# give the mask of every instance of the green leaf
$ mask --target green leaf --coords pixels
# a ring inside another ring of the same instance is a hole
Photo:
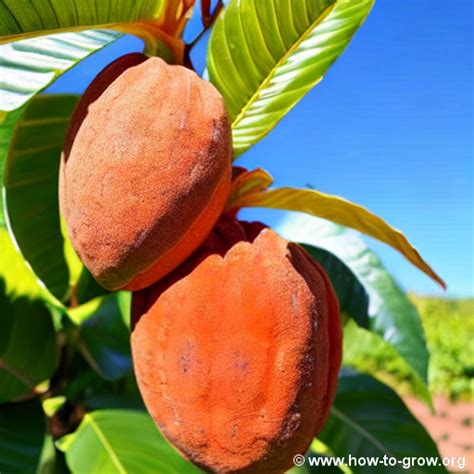
[[[111,293],[104,288],[95,280],[90,272],[86,267],[82,266],[79,278],[76,284],[76,296],[78,304],[83,304],[98,297]]]
[[[0,227],[0,247],[1,251],[0,268],[0,281],[3,280],[4,289],[3,293],[13,297],[25,296],[31,299],[43,299],[48,300],[49,294],[41,285],[39,280],[25,262],[22,256],[15,247],[6,228]]]
[[[0,4],[0,42],[11,41],[20,37],[36,36],[54,31],[89,29],[93,27],[120,28],[119,22],[127,25],[123,29],[141,27],[149,31],[154,28],[170,35],[179,34],[183,27],[186,16],[193,2],[182,0],[122,0],[118,3],[113,0],[103,0],[99,2],[93,2],[89,0],[70,0],[66,3],[56,0],[47,1],[39,0],[22,1],[6,0]]]
[[[7,157],[8,151],[13,134],[14,129],[16,122],[23,112],[23,109],[19,109],[5,115],[3,123],[0,119],[0,180],[1,178],[0,184],[3,184],[3,179],[4,165]],[[3,211],[3,192],[0,192],[0,228],[5,226]]]
[[[360,372],[368,374],[394,389],[398,393],[403,395],[409,392],[422,399],[431,407],[431,398],[426,385],[404,358],[400,356],[396,349],[378,334],[357,326],[353,321],[347,321],[344,327],[343,350],[343,366],[351,367]]]
[[[77,102],[77,97],[68,95],[47,95],[36,97],[29,103],[20,119],[17,121],[6,164],[4,181],[6,210],[9,226],[24,257],[39,278],[55,297],[61,300],[67,296],[69,288],[69,271],[64,252],[64,240],[61,230],[58,206],[58,181],[60,157],[64,139],[70,116]]]
[[[64,455],[55,448],[54,441],[51,435],[47,434],[44,437],[44,442],[41,455],[35,474],[68,474],[70,470],[68,470],[64,459]]]
[[[132,365],[129,337],[129,330],[121,315],[118,293],[101,298],[98,307],[93,309],[93,316],[85,318],[80,327],[80,337],[79,348],[86,359],[98,374],[110,381],[122,377],[131,371]]]
[[[369,300],[368,295],[364,287],[351,270],[339,259],[329,251],[316,247],[308,245],[303,245],[313,258],[317,260],[323,267],[330,278],[332,284],[338,298],[341,312],[354,319],[358,325],[365,328],[369,328],[369,319],[368,310]]]
[[[234,153],[238,156],[266,135],[291,108],[316,84],[321,80],[328,69],[344,50],[372,7],[373,0],[315,0],[281,1],[232,0],[215,24],[209,44],[207,63],[209,78],[222,94],[232,121]]]
[[[382,264],[378,256],[368,248],[364,241],[354,232],[343,227],[321,219],[300,215],[294,215],[276,229],[287,239],[316,245],[329,251],[335,255],[347,265],[364,286],[369,296],[369,325],[371,330],[379,335],[390,344],[408,363],[422,383],[426,385],[427,381],[428,354],[422,326],[417,310],[387,271]]]
[[[29,394],[37,384],[49,378],[54,371],[58,361],[58,350],[56,342],[55,330],[51,316],[44,304],[55,305],[55,301],[51,300],[49,294],[43,287],[15,248],[6,229],[0,227],[0,247],[1,251],[0,268],[0,341],[0,403],[14,399]]]
[[[0,405],[0,472],[5,473],[16,473],[35,472],[37,466],[40,460],[46,427],[44,417],[39,400],[36,399],[19,403],[6,404]]]
[[[162,474],[198,473],[202,472],[184,459],[172,448],[166,442],[155,427],[150,417],[145,413],[126,410],[100,410],[86,414],[80,426],[75,432],[60,439],[57,444],[59,448],[66,453],[67,464],[73,473],[87,472],[130,473],[147,473],[158,472]]]
[[[376,456],[381,461],[384,456],[396,458],[400,462],[393,470],[381,465],[349,466],[353,473],[408,472],[401,463],[411,461],[408,457],[437,457],[436,462],[440,462],[439,453],[435,444],[425,429],[412,414],[395,392],[386,386],[366,375],[342,374],[339,381],[337,394],[328,420],[318,438],[324,442],[336,456],[344,456],[347,460],[350,456],[357,458]],[[430,468],[413,466],[409,472],[447,472],[443,467]]]
[[[0,75],[3,79],[0,83],[0,111],[10,111],[19,108],[35,95],[40,92],[61,75],[83,59],[121,37],[123,33],[129,33],[143,38],[147,53],[161,56],[170,61],[182,62],[184,46],[179,37],[188,18],[188,12],[193,3],[182,0],[121,0],[119,4],[114,0],[102,0],[96,3],[89,0],[70,0],[66,3],[57,0],[47,1],[40,0],[26,1],[8,0],[0,3],[0,43],[11,42],[0,47]],[[33,38],[41,35],[47,35],[40,38]]]
[[[44,399],[42,403],[43,410],[47,417],[51,418],[59,411],[66,401],[66,397],[62,395]]]
[[[57,79],[61,75],[91,54],[101,49],[122,36],[119,32],[100,30],[95,30],[76,33],[65,33],[18,41],[8,44],[0,45],[0,98],[0,111],[11,111],[19,108]],[[0,20],[0,31],[4,34],[9,31]],[[6,2],[0,4],[0,19],[2,18],[2,10],[6,8]],[[16,5],[27,4],[23,2],[12,2]],[[27,10],[33,11],[30,5]],[[40,2],[45,6],[48,2]],[[31,14],[30,19],[35,18]]]
[[[35,387],[40,383],[50,378],[58,365],[59,353],[56,337],[51,315],[42,302],[29,300],[25,297],[14,299],[7,297],[4,292],[4,282],[0,279],[0,337],[0,403],[10,401],[33,393]]]

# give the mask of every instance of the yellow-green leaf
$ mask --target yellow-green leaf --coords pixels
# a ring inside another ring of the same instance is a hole
[[[302,212],[329,220],[338,224],[352,228],[389,245],[400,252],[415,266],[421,270],[446,289],[445,282],[439,277],[409,242],[402,232],[392,227],[382,219],[363,207],[337,196],[328,195],[314,190],[290,188],[278,188],[271,190],[249,193],[242,196],[234,203],[234,207],[260,207]]]
[[[0,3],[0,42],[7,42],[30,37],[64,31],[73,31],[96,28],[115,28],[124,30],[142,27],[149,30],[153,27],[173,36],[179,36],[184,26],[188,12],[194,2],[187,0],[122,0],[118,2],[114,0],[69,0],[65,2],[57,0],[5,0]]]
[[[232,122],[234,153],[237,157],[266,135],[291,108],[314,86],[321,80],[329,68],[344,50],[372,8],[374,0],[232,0],[215,24],[209,44],[207,63],[209,78],[223,96]]]

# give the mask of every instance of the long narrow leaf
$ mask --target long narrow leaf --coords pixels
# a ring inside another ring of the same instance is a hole
[[[260,207],[302,212],[329,220],[338,224],[355,229],[386,244],[399,251],[410,262],[430,277],[444,288],[446,287],[445,283],[432,269],[419,253],[409,242],[402,232],[392,227],[382,219],[361,206],[353,203],[337,196],[328,195],[314,190],[289,188],[279,188],[270,190],[252,193],[242,196],[239,202],[234,205],[238,207]]]
[[[232,120],[234,153],[238,156],[266,135],[289,110],[316,84],[321,80],[328,69],[344,50],[372,7],[374,0],[292,0],[283,2],[274,0],[232,0],[216,23],[209,44],[207,63],[209,78],[222,94]]]
[[[29,99],[49,85],[59,76],[86,57],[121,37],[123,33],[133,34],[145,40],[145,49],[152,54],[164,57],[169,60],[181,62],[185,45],[179,38],[189,14],[193,1],[185,0],[125,0],[118,3],[114,0],[93,1],[89,0],[52,1],[34,0],[30,2],[20,1],[8,1],[0,2],[0,43],[10,43],[0,45],[0,122],[6,111],[12,111],[26,103]]]
[[[0,46],[0,124],[2,120],[1,114],[19,108],[53,82],[61,75],[88,56],[113,42],[123,35],[117,31],[93,30],[76,33],[65,33],[18,41]]]
[[[0,3],[0,42],[12,41],[41,34],[49,34],[66,30],[89,29],[96,27],[115,27],[119,24],[138,25],[146,23],[171,35],[179,34],[183,28],[187,12],[194,2],[185,0],[122,0],[118,2],[114,0],[70,0],[66,2],[55,0],[46,1],[42,0],[19,1],[13,0],[5,0]]]

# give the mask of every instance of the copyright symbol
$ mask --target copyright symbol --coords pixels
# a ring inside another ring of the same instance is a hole
[[[305,462],[305,458],[304,455],[298,454],[293,457],[293,464],[296,466],[303,466]]]

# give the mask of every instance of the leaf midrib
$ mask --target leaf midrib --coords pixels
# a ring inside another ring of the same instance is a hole
[[[373,444],[377,449],[391,457],[395,456],[385,447],[369,432],[363,427],[359,424],[351,419],[346,415],[335,407],[333,405],[331,408],[331,414],[338,418],[343,422],[347,424],[369,442]]]
[[[119,474],[126,474],[127,472],[123,465],[120,461],[114,450],[110,444],[102,431],[91,415],[87,414],[86,413],[85,417],[101,442],[113,463],[117,467]]]
[[[299,47],[302,42],[310,36],[314,30],[334,9],[337,4],[337,0],[333,4],[326,8],[318,17],[314,22],[310,23],[308,27],[286,52],[276,63],[267,76],[262,81],[241,110],[232,123],[232,130],[236,127],[240,120],[245,116],[247,111],[256,100],[261,91],[265,89],[270,81],[274,76],[276,72]]]
[[[122,23],[116,22],[88,25],[82,25],[63,27],[41,30],[30,31],[22,33],[0,36],[0,45],[20,41],[32,39],[45,36],[57,35],[67,33],[76,33],[85,31],[102,30],[107,30],[109,31],[123,34],[123,32],[116,29],[119,26],[134,24],[134,22],[126,22]]]
[[[17,380],[31,390],[34,386],[34,382],[26,375],[22,373],[18,370],[13,368],[8,365],[4,358],[0,358],[0,371],[3,370],[12,377]]]

